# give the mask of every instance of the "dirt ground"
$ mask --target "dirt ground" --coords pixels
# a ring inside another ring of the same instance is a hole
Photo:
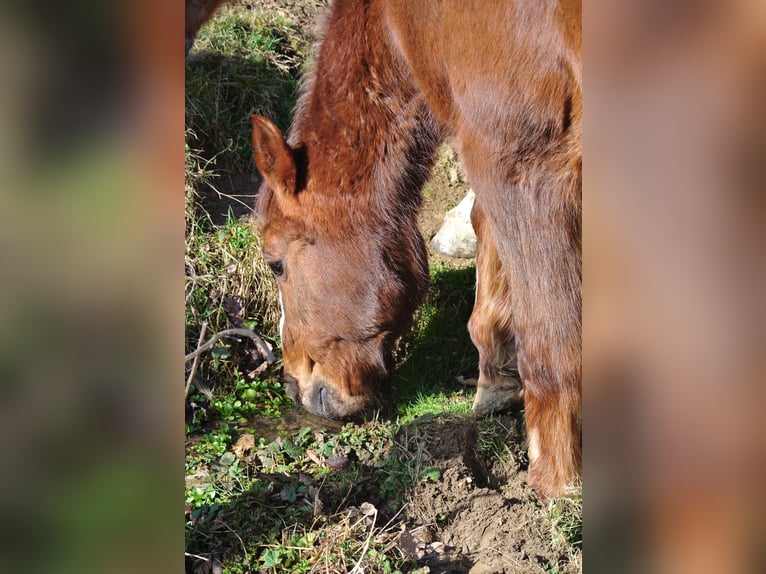
[[[514,454],[502,463],[496,456],[480,454],[477,446],[479,431],[475,420],[440,416],[431,421],[405,426],[398,437],[401,444],[427,450],[429,457],[440,472],[440,478],[420,482],[407,496],[403,530],[398,543],[402,551],[434,572],[483,574],[559,572],[566,573],[581,571],[580,560],[557,551],[551,541],[550,522],[546,517],[546,508],[527,486],[526,443],[522,413],[518,410],[501,415],[499,420],[508,430],[508,442]],[[442,150],[430,182],[424,191],[419,226],[427,244],[441,225],[445,212],[461,200],[469,186],[458,170],[454,171],[454,152]],[[230,207],[236,216],[245,216],[251,211],[259,177],[253,173],[221,178],[213,182],[219,193],[209,189],[205,202],[214,219],[220,221]],[[318,16],[325,2],[321,0],[247,0],[242,3],[274,6],[297,15],[308,37],[316,37]],[[461,267],[473,264],[473,259],[446,258],[435,253],[428,245],[431,260]]]
[[[419,448],[426,448],[441,472],[440,480],[421,481],[408,495],[407,527],[414,544],[409,545],[410,551],[433,572],[483,574],[536,573],[555,570],[560,573],[579,572],[579,567],[564,550],[558,552],[552,543],[550,525],[545,509],[527,484],[525,438],[521,413],[517,411],[498,416],[497,422],[508,430],[507,441],[513,453],[502,462],[494,455],[482,452],[478,444],[480,437],[475,420],[450,417],[439,418],[417,429]]]

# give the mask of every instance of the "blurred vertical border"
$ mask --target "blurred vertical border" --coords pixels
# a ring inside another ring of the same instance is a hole
[[[584,300],[583,312],[584,406],[584,565],[587,572],[745,573],[766,571],[765,533],[766,433],[764,372],[766,365],[766,274],[764,251],[766,235],[766,113],[766,4],[757,1],[587,0],[584,4],[584,131],[583,238]]]
[[[105,2],[84,0],[68,2],[4,2],[0,28],[0,295],[0,468],[3,516],[2,569],[8,572],[167,572],[183,568],[183,406],[180,392],[183,368],[183,149],[184,5],[182,1]]]

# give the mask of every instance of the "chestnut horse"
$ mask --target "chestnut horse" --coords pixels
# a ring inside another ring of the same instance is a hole
[[[468,328],[480,354],[480,375],[473,411],[481,413],[503,407],[510,397],[523,397],[528,434],[529,482],[541,496],[561,496],[581,472],[581,6],[578,0],[335,0],[316,62],[300,97],[288,139],[265,117],[252,116],[254,160],[264,177],[256,211],[264,241],[264,255],[278,281],[283,316],[280,323],[286,387],[291,397],[311,412],[334,419],[356,414],[374,402],[377,379],[388,370],[393,345],[408,327],[428,285],[427,253],[416,223],[421,188],[429,176],[437,147],[447,135],[455,135],[476,199],[472,217],[478,238],[476,303]]]

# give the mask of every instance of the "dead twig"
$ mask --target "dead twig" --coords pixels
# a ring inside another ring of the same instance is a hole
[[[233,328],[220,331],[211,337],[206,343],[199,345],[197,349],[185,356],[185,362],[190,361],[211,348],[221,339],[225,337],[247,337],[253,340],[264,358],[270,364],[276,363],[276,358],[270,348],[260,336],[250,329],[244,328]]]
[[[199,354],[195,355],[185,387],[185,400],[188,396],[189,390],[197,370]],[[203,339],[208,325],[208,321],[203,321],[201,326],[200,335],[198,341],[198,348],[201,344]]]
[[[236,196],[231,195],[223,193],[218,189],[210,182],[206,182],[209,187],[220,197],[225,197],[232,200],[237,202],[247,209],[251,214],[254,210],[251,204],[249,204],[241,200]]]
[[[350,574],[364,573],[364,569],[360,566],[369,548],[369,545],[374,533],[375,525],[378,513],[377,509],[372,505],[368,503],[363,503],[361,509],[365,517],[371,517],[371,521],[370,530],[361,552],[360,556],[354,567],[349,573]]]

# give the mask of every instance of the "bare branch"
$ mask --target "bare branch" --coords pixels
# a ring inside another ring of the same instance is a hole
[[[193,357],[194,358],[186,384],[185,389],[185,400],[188,396],[189,390],[197,370],[199,354]],[[200,345],[204,337],[208,325],[208,321],[204,320],[201,326],[200,335],[198,341],[198,348]]]
[[[201,345],[194,351],[185,356],[185,363],[193,359],[202,353],[210,349],[221,339],[225,337],[247,337],[253,340],[264,358],[270,364],[276,363],[276,358],[271,350],[259,335],[250,329],[244,328],[234,328],[220,331],[214,335],[205,343]]]

